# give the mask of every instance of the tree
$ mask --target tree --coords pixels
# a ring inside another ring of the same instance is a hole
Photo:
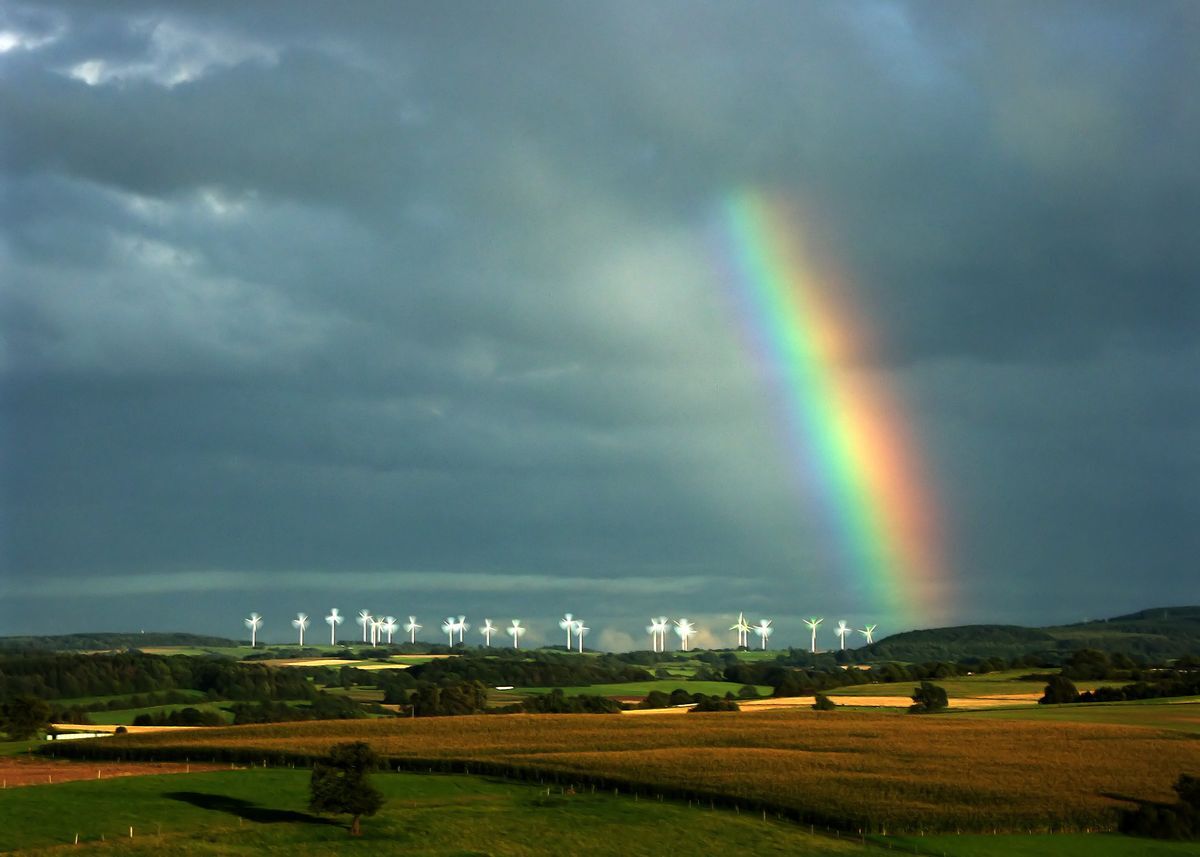
[[[1043,697],[1039,700],[1039,704],[1061,704],[1078,702],[1080,697],[1078,690],[1072,681],[1063,675],[1051,676],[1045,688]]]
[[[823,711],[833,710],[838,707],[836,703],[825,694],[817,693],[812,707],[814,710]]]
[[[948,708],[948,698],[944,689],[927,681],[922,681],[919,687],[915,688],[912,697],[913,705],[909,707],[909,713],[930,713],[944,710]]]
[[[11,740],[24,740],[36,737],[38,731],[45,728],[49,722],[51,709],[48,703],[36,697],[24,695],[10,700],[0,705],[0,726]]]
[[[316,812],[333,814],[346,813],[352,816],[350,835],[361,836],[360,817],[374,815],[384,804],[384,796],[370,783],[369,774],[378,765],[378,757],[366,742],[353,742],[333,745],[327,761],[315,763],[310,783],[310,809]]]

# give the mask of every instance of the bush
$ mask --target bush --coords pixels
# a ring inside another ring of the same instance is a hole
[[[919,687],[915,688],[912,696],[913,704],[908,709],[910,713],[930,713],[947,710],[948,706],[948,699],[944,689],[927,681],[922,681]]]
[[[695,698],[695,704],[689,713],[696,712],[710,712],[739,711],[740,709],[736,701],[715,696],[708,696],[697,694]]]
[[[1043,697],[1039,699],[1039,704],[1057,704],[1074,703],[1078,701],[1080,696],[1076,687],[1070,679],[1062,675],[1057,675],[1050,678],[1045,688]]]
[[[812,708],[819,711],[827,711],[836,709],[838,705],[826,695],[817,693]]]

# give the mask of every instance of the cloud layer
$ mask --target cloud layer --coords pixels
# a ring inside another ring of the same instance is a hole
[[[786,618],[817,612],[890,627],[876,593],[824,564],[826,535],[798,499],[771,392],[741,338],[712,236],[714,212],[732,191],[757,186],[789,199],[803,215],[806,247],[853,286],[878,340],[868,367],[907,400],[941,506],[958,597],[951,610],[928,609],[921,621],[1054,621],[1200,599],[1190,565],[1200,546],[1199,371],[1200,174],[1196,5],[1020,4],[1000,10],[933,3],[789,4],[512,4],[466,11],[393,4],[292,4],[278,16],[225,5],[49,3],[0,9],[0,319],[3,422],[0,634],[38,630],[49,611],[69,628],[154,626],[237,633],[240,610],[313,611],[329,600],[392,612],[506,612],[546,622],[564,608],[592,615],[597,640],[640,640],[643,612],[722,616],[743,609],[777,617],[774,645],[806,639]]]

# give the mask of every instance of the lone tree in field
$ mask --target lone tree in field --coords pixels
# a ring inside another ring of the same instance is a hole
[[[1068,678],[1062,675],[1050,676],[1049,682],[1045,687],[1043,697],[1038,700],[1040,704],[1059,704],[1074,703],[1079,701],[1079,693],[1073,682]]]
[[[377,767],[378,757],[366,742],[334,744],[326,761],[315,763],[310,783],[310,809],[315,812],[333,814],[346,813],[352,816],[350,835],[361,836],[360,821],[362,816],[373,816],[384,804],[384,797],[370,782],[368,774]]]
[[[930,713],[942,711],[948,708],[948,698],[944,689],[927,681],[922,681],[920,686],[915,688],[912,696],[913,704],[909,708],[909,713]]]

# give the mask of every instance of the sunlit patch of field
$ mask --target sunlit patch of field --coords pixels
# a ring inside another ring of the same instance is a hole
[[[523,715],[303,723],[197,730],[188,733],[121,737],[90,742],[97,752],[202,757],[231,753],[265,758],[277,754],[322,754],[336,741],[367,740],[383,754],[410,764],[451,760],[581,776],[597,776],[671,794],[684,787],[734,800],[759,801],[843,825],[888,830],[951,830],[1112,828],[1122,801],[1112,796],[1172,801],[1171,786],[1182,772],[1200,770],[1200,743],[1181,733],[1106,724],[983,719],[953,714],[927,716],[848,710],[829,712],[791,710],[656,717]]]
[[[1200,736],[1200,699],[1188,698],[1108,703],[1081,703],[979,712],[973,712],[966,716],[985,718],[991,720],[1024,720],[1034,722],[1064,722],[1127,725],[1153,729],[1172,730]]]

